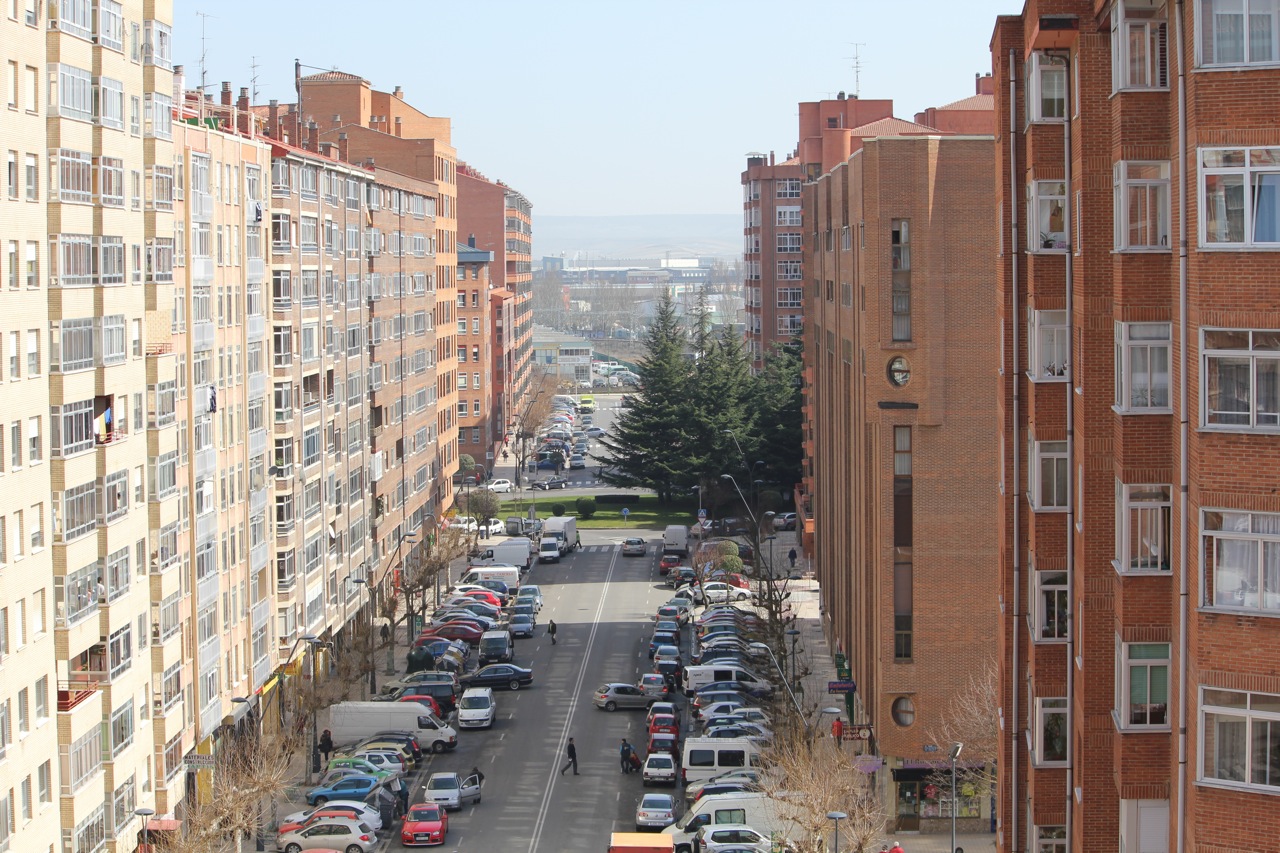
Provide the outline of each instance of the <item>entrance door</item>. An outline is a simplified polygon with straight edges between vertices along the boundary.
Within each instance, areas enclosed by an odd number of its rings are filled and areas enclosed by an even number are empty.
[[[916,781],[898,781],[897,786],[897,797],[896,830],[903,832],[915,832],[920,830],[920,789],[921,783]]]

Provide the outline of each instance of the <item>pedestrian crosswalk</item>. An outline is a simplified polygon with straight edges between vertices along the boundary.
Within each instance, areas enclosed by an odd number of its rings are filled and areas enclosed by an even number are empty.
[[[580,550],[583,553],[597,553],[613,551],[617,546],[612,544],[607,544],[603,545],[583,545]]]

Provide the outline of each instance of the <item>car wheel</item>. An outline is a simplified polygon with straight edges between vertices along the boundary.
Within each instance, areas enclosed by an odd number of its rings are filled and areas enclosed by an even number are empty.
[[[513,691],[518,691],[520,687],[520,683],[517,679],[512,679],[509,684],[510,689]]]
[[[300,845],[295,843],[287,845],[285,849],[286,853],[300,853],[301,849]]]
[[[363,849],[359,845],[353,844],[347,847],[345,853],[364,853]]]
[[[604,707],[605,710],[611,712],[616,711],[617,707],[617,703],[613,701],[608,701]]]
[[[324,796],[319,796],[313,801],[316,806],[324,806],[328,802],[328,798]]]
[[[432,753],[440,754],[444,752],[446,748],[446,744],[442,741],[435,741],[432,745]]]

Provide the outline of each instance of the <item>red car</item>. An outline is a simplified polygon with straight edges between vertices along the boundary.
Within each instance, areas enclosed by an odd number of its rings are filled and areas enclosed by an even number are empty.
[[[677,555],[664,555],[660,558],[659,567],[659,571],[661,575],[667,575],[671,569],[680,566],[680,557]]]
[[[441,716],[441,710],[435,698],[429,695],[409,692],[397,697],[394,701],[401,702],[416,702],[424,705],[430,708],[437,717]]]
[[[650,735],[665,733],[675,735],[679,735],[679,730],[677,720],[673,715],[665,714],[657,714],[651,719],[648,730]]]
[[[448,815],[443,807],[434,803],[420,803],[411,806],[403,821],[401,832],[402,845],[407,846],[416,846],[420,845],[431,846],[444,844],[448,829]]]
[[[677,735],[666,733],[650,734],[646,755],[651,755],[657,752],[666,753],[676,757],[679,761],[680,750]]]
[[[474,624],[461,622],[452,622],[431,628],[429,632],[420,635],[419,640],[428,637],[435,637],[462,641],[474,646],[478,644],[483,631]]]
[[[494,593],[480,590],[471,590],[461,593],[465,596],[476,599],[499,609],[503,606],[501,599]]]

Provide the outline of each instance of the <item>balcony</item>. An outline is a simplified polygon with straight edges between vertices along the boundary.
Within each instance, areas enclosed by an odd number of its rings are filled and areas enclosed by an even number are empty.
[[[220,590],[220,585],[218,576],[215,572],[210,574],[197,582],[197,610],[203,609],[216,601]]]
[[[191,221],[196,222],[207,223],[211,221],[214,207],[212,195],[208,193],[197,191],[191,191],[188,196],[187,205]]]
[[[254,516],[264,513],[266,508],[268,495],[268,491],[265,487],[264,488],[251,489],[249,502],[250,506],[250,515]]]
[[[253,606],[251,612],[251,628],[255,630],[265,625],[270,618],[272,607],[272,602],[270,598],[264,598]]]
[[[250,285],[259,284],[263,281],[265,270],[265,262],[263,258],[250,258],[246,260],[245,268],[246,284]]]
[[[263,543],[250,549],[250,570],[255,573],[266,567],[270,559],[269,547],[267,543]]]
[[[216,332],[215,325],[211,322],[197,322],[192,324],[192,333],[191,337],[193,350],[198,352],[212,350],[215,342]]]
[[[252,683],[255,687],[265,684],[273,669],[271,656],[269,654],[264,656],[253,664]]]
[[[262,340],[265,335],[265,318],[261,315],[248,315],[246,319],[246,336],[249,342],[254,342]]]
[[[249,432],[248,437],[248,454],[250,458],[264,454],[267,446],[267,434],[265,429],[254,429]]]
[[[212,258],[192,257],[188,262],[193,284],[209,284],[213,281],[214,275],[214,264]]]
[[[213,636],[200,645],[197,652],[198,673],[203,674],[214,668],[218,665],[221,652],[220,640],[218,636]]]
[[[282,575],[277,571],[277,594],[282,595],[286,595],[292,592],[296,585],[296,574],[291,573]],[[281,637],[282,643],[284,638]]]
[[[100,682],[92,677],[87,673],[73,673],[71,679],[58,681],[57,711],[62,712],[70,712],[100,692]]]
[[[196,521],[196,543],[203,543],[208,542],[216,538],[218,530],[218,519],[216,513],[212,511],[207,511],[197,516]]]
[[[249,374],[247,384],[247,391],[248,399],[252,401],[258,399],[263,398],[265,394],[266,377],[265,373],[258,372]]]

